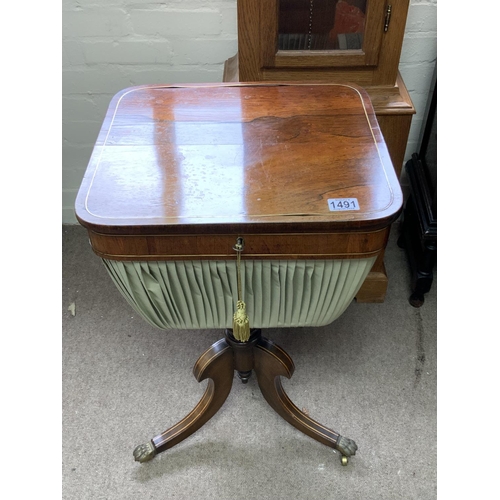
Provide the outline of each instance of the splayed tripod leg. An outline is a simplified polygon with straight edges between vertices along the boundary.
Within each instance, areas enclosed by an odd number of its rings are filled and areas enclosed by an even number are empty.
[[[194,376],[198,382],[209,379],[207,388],[199,403],[185,418],[148,442],[137,447],[133,453],[136,461],[143,462],[149,461],[156,455],[174,446],[192,434],[206,423],[222,406],[231,390],[234,373],[234,365],[232,349],[225,340],[221,339],[204,352],[197,361],[193,369]]]
[[[294,371],[294,365],[292,360],[285,351],[275,344],[267,339],[261,338],[254,349],[255,365],[255,370],[259,386],[264,397],[271,407],[284,419],[303,433],[324,444],[339,451],[342,455],[342,464],[346,465],[350,456],[356,454],[357,446],[353,440],[345,437],[315,421],[299,409],[290,399],[282,387],[280,376],[291,378]]]

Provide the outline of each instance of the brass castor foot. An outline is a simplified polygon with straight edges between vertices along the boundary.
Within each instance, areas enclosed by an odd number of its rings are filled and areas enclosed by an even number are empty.
[[[343,436],[340,436],[336,445],[336,449],[340,451],[341,455],[341,462],[344,467],[348,464],[348,460],[350,456],[355,455],[356,451],[358,448],[354,440],[347,438]]]
[[[146,462],[152,459],[156,454],[156,449],[151,441],[147,443],[140,445],[136,447],[133,453],[135,460],[141,463]]]

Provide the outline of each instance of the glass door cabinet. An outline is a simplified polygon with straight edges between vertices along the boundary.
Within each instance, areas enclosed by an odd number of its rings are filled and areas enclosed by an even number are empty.
[[[383,2],[375,0],[280,0],[274,5],[270,1],[267,7],[272,7],[264,18],[263,29],[269,33],[277,32],[277,39],[265,44],[262,48],[264,66],[270,68],[294,68],[306,67],[329,68],[364,66],[377,66],[383,32],[377,28],[383,20]]]

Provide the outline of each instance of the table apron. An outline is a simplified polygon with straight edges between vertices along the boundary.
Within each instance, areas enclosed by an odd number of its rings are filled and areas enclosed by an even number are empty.
[[[370,257],[382,252],[387,243],[390,227],[371,232],[258,234],[178,235],[121,235],[100,233],[88,230],[92,249],[99,256],[107,259],[129,261],[152,260],[222,260],[236,258],[236,253],[233,249],[237,237],[244,237],[244,258],[266,259],[353,259]]]

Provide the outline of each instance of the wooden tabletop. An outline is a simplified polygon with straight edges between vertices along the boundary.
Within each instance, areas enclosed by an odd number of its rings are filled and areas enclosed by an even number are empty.
[[[399,215],[402,205],[402,193],[368,96],[360,87],[344,84],[229,83],[190,85],[150,85],[128,88],[118,93],[111,102],[77,197],[75,214],[82,225],[104,234],[184,234],[244,231],[273,232],[312,230],[329,232],[375,230],[386,227]]]

